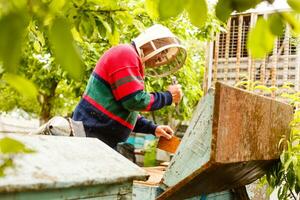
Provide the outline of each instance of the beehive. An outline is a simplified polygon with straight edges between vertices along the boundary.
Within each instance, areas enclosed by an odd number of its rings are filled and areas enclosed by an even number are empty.
[[[141,168],[137,166],[99,140],[94,138],[86,138],[47,136],[43,136],[9,135],[9,136],[23,143],[29,148],[33,149],[36,153],[20,155],[14,158],[15,164],[15,168],[6,170],[7,175],[0,178],[0,199],[22,199],[26,200],[43,199],[108,199],[132,199],[132,190],[133,180],[144,180],[147,176],[146,172]]]
[[[265,172],[279,157],[281,150],[277,147],[282,136],[289,134],[289,123],[292,119],[293,113],[293,108],[289,105],[261,96],[228,86],[217,81],[215,90],[210,90],[198,105],[191,122],[171,162],[164,175],[162,186],[167,190],[157,199],[183,199],[203,194],[218,192],[248,184],[261,177]]]

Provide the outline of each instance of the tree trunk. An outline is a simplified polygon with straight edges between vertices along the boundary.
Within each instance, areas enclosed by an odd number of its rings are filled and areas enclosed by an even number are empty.
[[[47,122],[51,117],[51,101],[50,103],[51,98],[49,96],[43,95],[43,102],[41,106],[40,121],[40,125],[41,125]]]
[[[50,93],[49,95],[45,94],[42,94],[42,100],[40,102],[41,106],[40,119],[40,125],[44,124],[45,123],[52,117],[51,115],[52,105],[52,101],[54,97],[55,99],[55,91],[57,87],[58,83],[59,82],[53,82],[51,87],[50,89]]]

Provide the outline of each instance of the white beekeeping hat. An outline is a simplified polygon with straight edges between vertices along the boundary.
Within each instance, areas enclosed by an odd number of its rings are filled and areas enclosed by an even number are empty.
[[[151,76],[160,77],[166,76],[176,71],[182,67],[185,61],[186,57],[186,51],[185,47],[180,44],[180,41],[168,28],[158,24],[156,24],[147,29],[143,32],[136,38],[133,41],[138,52],[144,64],[147,69],[147,74]]]

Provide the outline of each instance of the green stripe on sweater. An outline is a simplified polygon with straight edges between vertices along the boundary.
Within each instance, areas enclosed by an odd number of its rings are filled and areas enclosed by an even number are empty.
[[[99,80],[97,79],[93,76],[91,76],[89,80],[87,88],[85,92],[85,94],[89,96],[93,99],[99,104],[107,110],[126,121],[133,125],[135,125],[137,116],[139,114],[136,112],[131,112],[125,109],[121,104],[122,103],[116,102],[116,101],[109,87]]]

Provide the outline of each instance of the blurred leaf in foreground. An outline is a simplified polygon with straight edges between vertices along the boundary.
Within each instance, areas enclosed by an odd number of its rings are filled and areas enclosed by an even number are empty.
[[[296,11],[296,12],[300,13],[300,1],[298,0],[287,0],[287,2],[290,6],[290,7]]]
[[[27,153],[31,153],[35,152],[33,150],[28,148],[22,143],[17,140],[7,137],[5,137],[0,139],[0,153],[3,154],[10,154]]]
[[[275,37],[271,32],[269,29],[268,24],[266,20],[262,18],[259,18],[256,25],[249,33],[248,39],[247,42],[247,46],[252,57],[255,58],[262,58],[272,51],[273,49]]]
[[[5,73],[2,78],[7,83],[21,94],[26,97],[31,99],[35,99],[37,97],[38,93],[38,92],[35,86],[32,82],[25,78],[18,75],[9,73]]]
[[[216,5],[215,10],[217,18],[223,22],[226,22],[229,18],[230,16],[233,11],[233,10],[231,6],[231,1],[227,0],[219,0],[217,4]]]
[[[171,17],[175,17],[179,15],[183,10],[186,2],[183,0],[159,0],[158,2],[158,6],[159,18],[163,20]]]
[[[8,15],[4,16],[0,19],[0,60],[2,60],[4,69],[8,72],[16,72],[18,67],[19,62],[21,55],[21,50],[23,38],[26,26],[26,20],[24,16],[19,13],[9,13]]]
[[[187,10],[189,14],[189,18],[192,24],[200,28],[204,25],[207,19],[208,15],[208,10],[206,0],[190,0],[188,5],[187,6]]]
[[[82,78],[84,70],[82,61],[78,51],[77,50],[75,46],[71,32],[69,28],[69,25],[65,19],[61,17],[57,17],[54,21],[50,31],[50,41],[53,47],[54,55],[58,64],[60,64],[64,70],[66,70],[71,77],[77,80],[79,80]]]

